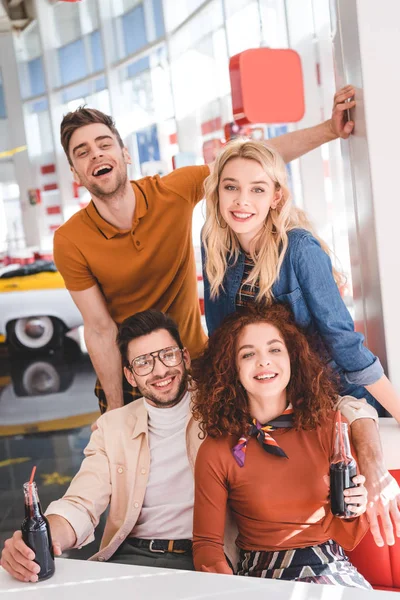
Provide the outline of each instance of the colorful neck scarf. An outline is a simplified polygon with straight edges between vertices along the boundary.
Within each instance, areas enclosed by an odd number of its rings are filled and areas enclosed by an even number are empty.
[[[293,408],[290,403],[285,411],[280,416],[264,425],[261,425],[255,418],[250,422],[247,434],[242,436],[232,450],[233,456],[240,467],[244,466],[247,445],[250,437],[256,436],[257,441],[259,442],[265,451],[277,456],[288,458],[286,454],[274,439],[268,432],[273,431],[279,428],[289,428],[293,427]]]

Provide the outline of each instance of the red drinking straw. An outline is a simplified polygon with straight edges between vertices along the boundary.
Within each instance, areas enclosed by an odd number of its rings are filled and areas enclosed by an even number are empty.
[[[29,507],[30,505],[32,516],[33,514],[33,505],[32,490],[32,486],[36,470],[36,466],[33,466],[29,482]]]

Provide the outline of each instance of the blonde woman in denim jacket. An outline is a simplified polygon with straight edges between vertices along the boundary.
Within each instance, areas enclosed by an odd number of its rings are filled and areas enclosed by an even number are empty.
[[[380,410],[378,402],[400,422],[400,400],[384,372],[379,360],[364,344],[364,336],[354,330],[354,323],[341,297],[338,287],[340,276],[332,266],[327,245],[315,235],[305,213],[292,205],[284,162],[277,152],[263,143],[252,140],[235,140],[227,145],[216,160],[213,171],[205,181],[205,190],[207,211],[206,221],[202,232],[205,312],[209,335],[221,323],[225,316],[252,302],[269,304],[275,302],[287,303],[292,310],[297,324],[313,337],[319,351],[339,377],[341,394],[364,398]]]

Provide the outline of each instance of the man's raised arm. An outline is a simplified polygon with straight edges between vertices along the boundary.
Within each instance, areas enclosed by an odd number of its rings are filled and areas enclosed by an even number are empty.
[[[352,441],[356,452],[360,473],[365,476],[366,480],[365,486],[368,491],[367,515],[371,526],[371,532],[377,545],[382,546],[386,543],[392,546],[395,542],[395,534],[400,538],[400,488],[396,481],[390,474],[385,466],[378,426],[379,421],[376,410],[363,399],[359,400],[350,396],[345,396],[340,399],[337,406],[350,424]]]
[[[122,378],[123,376],[120,353],[116,344],[117,326],[109,314],[104,298],[97,284],[92,287],[83,291],[69,291],[82,316],[84,323],[84,335],[86,344],[90,357],[107,399],[108,411],[123,406]]]
[[[334,102],[331,119],[312,127],[285,134],[275,138],[271,138],[267,143],[280,153],[286,163],[300,157],[327,142],[340,138],[347,139],[351,133],[355,124],[351,121],[346,121],[346,111],[355,106],[355,101],[350,99],[354,97],[355,91],[352,86],[346,86],[337,92],[334,97]]]
[[[378,546],[382,546],[386,543],[392,546],[395,542],[395,535],[400,538],[400,488],[396,481],[390,474],[385,466],[380,438],[377,424],[371,419],[361,419],[354,422],[351,427],[352,440],[356,451],[360,471],[366,478],[365,485],[368,491],[367,515],[375,542]]]

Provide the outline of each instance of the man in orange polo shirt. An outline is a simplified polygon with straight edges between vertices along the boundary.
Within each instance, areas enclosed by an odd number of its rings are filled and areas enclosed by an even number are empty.
[[[192,236],[192,210],[203,197],[203,184],[210,171],[208,166],[183,167],[163,177],[153,176],[130,182],[127,176],[127,165],[132,161],[111,117],[94,109],[80,108],[64,116],[61,126],[61,141],[75,180],[91,193],[92,201],[57,230],[54,239],[54,259],[67,287],[83,318],[86,344],[99,381],[96,390],[102,412],[119,407],[131,401],[135,395],[123,376],[120,356],[116,344],[117,325],[130,315],[151,308],[169,313],[178,324],[183,342],[195,359],[207,339],[201,326]],[[318,126],[284,135],[268,141],[288,162],[321,145],[338,137],[348,138],[354,125],[344,120],[345,111],[355,104],[347,101],[355,94],[350,85],[335,95],[332,118]]]

